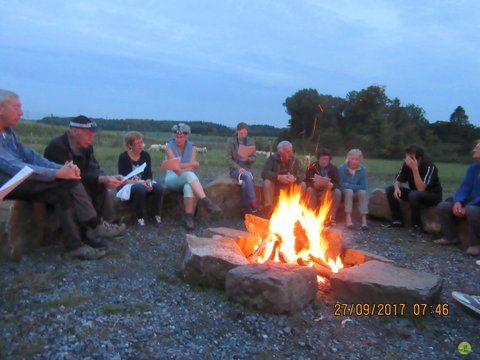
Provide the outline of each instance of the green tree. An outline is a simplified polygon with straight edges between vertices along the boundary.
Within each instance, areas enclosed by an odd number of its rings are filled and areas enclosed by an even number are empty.
[[[450,122],[456,124],[461,125],[465,125],[469,124],[468,118],[469,118],[462,106],[457,106],[457,107],[451,115],[450,118]]]

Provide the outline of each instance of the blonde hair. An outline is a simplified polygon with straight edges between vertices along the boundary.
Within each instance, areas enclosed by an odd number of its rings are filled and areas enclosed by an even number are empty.
[[[130,131],[125,135],[124,140],[125,146],[128,148],[132,145],[135,140],[139,138],[143,140],[143,136],[140,132],[136,131]]]

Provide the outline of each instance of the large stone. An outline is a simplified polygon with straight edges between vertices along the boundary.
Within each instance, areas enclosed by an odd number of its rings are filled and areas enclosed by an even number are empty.
[[[241,250],[246,257],[250,256],[255,250],[261,241],[261,238],[254,236],[249,233],[245,231],[223,227],[219,227],[215,228],[208,228],[203,231],[203,237],[212,237],[216,235],[220,236],[234,239]]]
[[[368,205],[369,215],[376,218],[392,221],[392,215],[389,206],[387,197],[384,189],[377,188],[373,190],[370,196]],[[435,205],[431,207],[422,208],[422,214],[421,212],[423,228],[430,233],[437,233],[441,231],[441,227]],[[404,222],[407,226],[411,226],[411,210],[408,202],[404,201],[400,201],[400,206]]]
[[[236,243],[233,239],[223,237],[203,238],[187,234],[185,247],[180,260],[180,267],[183,272],[184,278],[188,283],[210,287],[225,288],[225,278],[228,271],[240,265],[245,265],[249,263]]]
[[[427,303],[432,304],[439,297],[442,287],[442,280],[438,276],[419,271],[397,267],[388,263],[372,260],[357,266],[344,269],[338,273],[332,275],[330,282],[338,300],[349,303],[370,303],[383,304],[388,303],[392,304],[405,303],[409,304],[422,303]]]
[[[27,252],[32,249],[55,241],[59,239],[60,227],[55,211],[48,209],[45,204],[16,200],[11,207],[8,220],[8,241],[10,249],[10,257],[14,260],[18,260]]]
[[[229,298],[235,301],[262,311],[279,314],[283,313],[292,314],[302,309],[311,301],[315,298],[318,287],[315,270],[308,267],[284,264],[272,263],[266,264],[254,264],[238,267],[229,271],[226,278],[226,291]]]
[[[242,208],[241,197],[241,187],[238,183],[238,181],[226,175],[223,175],[216,178],[204,187],[205,192],[208,197],[222,209],[220,216],[225,218],[240,217]],[[255,183],[255,190],[258,204],[261,204],[262,189],[262,185],[259,183]],[[200,206],[199,209],[199,217],[209,216],[204,208]]]

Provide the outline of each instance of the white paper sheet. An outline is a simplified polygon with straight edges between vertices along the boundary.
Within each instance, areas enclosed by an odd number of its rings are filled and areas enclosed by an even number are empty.
[[[2,200],[14,189],[19,185],[34,172],[34,170],[27,166],[23,168],[0,188],[0,201],[4,201]]]
[[[139,166],[133,170],[128,174],[124,177],[123,176],[123,181],[127,180],[137,175],[142,173],[145,169],[146,167],[146,163],[143,163],[143,164]]]
[[[180,170],[180,157],[176,157],[171,159],[163,161],[161,167],[161,169],[168,170]]]

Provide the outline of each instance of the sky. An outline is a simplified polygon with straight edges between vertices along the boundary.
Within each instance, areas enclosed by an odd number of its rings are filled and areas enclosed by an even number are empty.
[[[74,116],[82,114],[92,117],[185,120],[204,120],[232,126],[241,121],[251,124],[267,124],[279,127],[287,126],[289,117],[282,104],[287,97],[304,88],[316,88],[319,93],[343,97],[350,91],[364,89],[371,85],[384,85],[388,98],[398,97],[403,105],[415,104],[423,108],[429,121],[446,120],[459,104],[465,109],[471,123],[480,126],[480,104],[478,100],[480,76],[480,1],[369,1],[278,0],[166,1],[64,1],[0,0],[0,88],[12,90],[20,95],[26,119],[37,119],[47,116]]]

